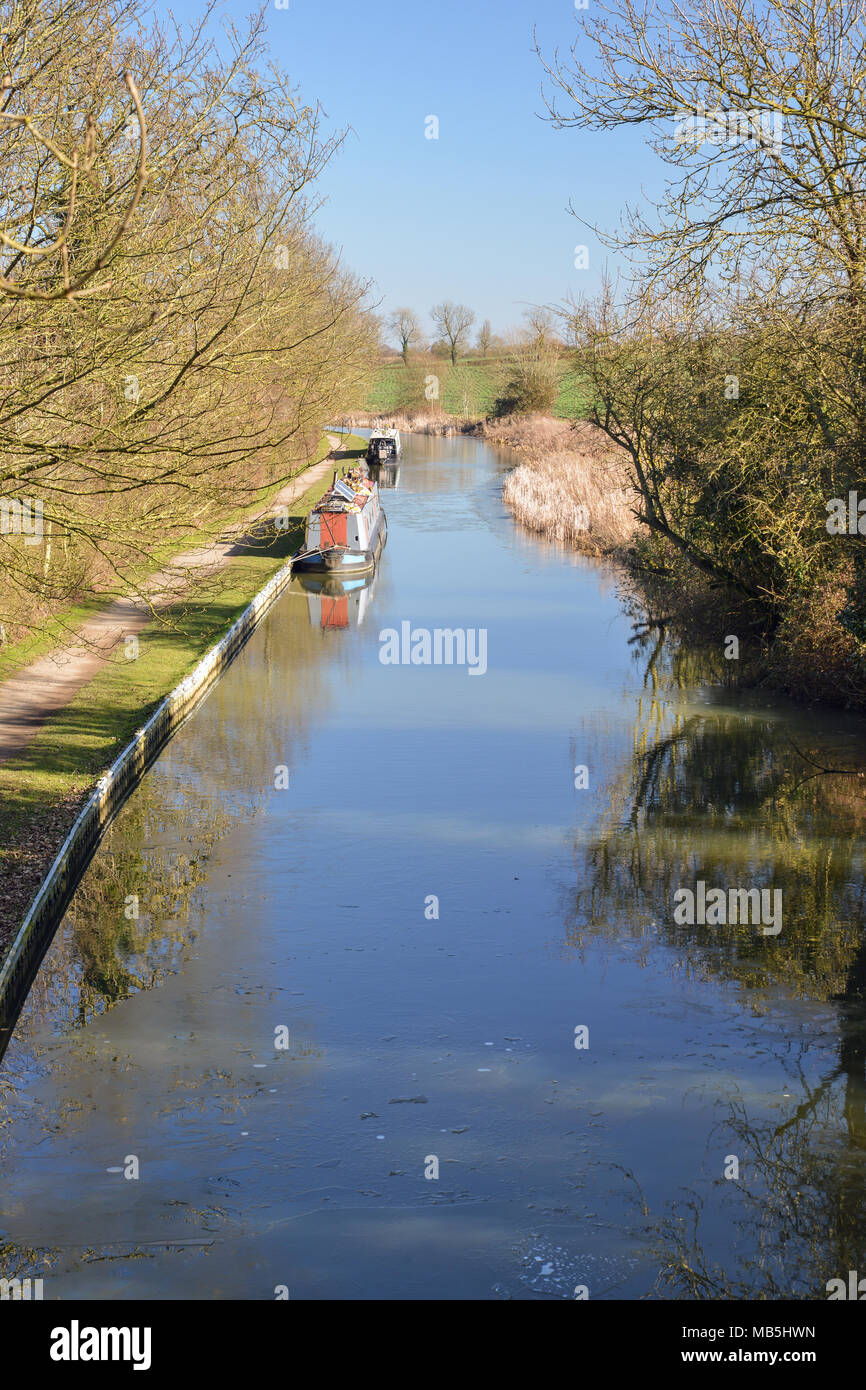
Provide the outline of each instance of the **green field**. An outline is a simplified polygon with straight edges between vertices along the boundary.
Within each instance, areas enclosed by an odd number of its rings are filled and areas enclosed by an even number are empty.
[[[423,408],[428,402],[425,392],[431,376],[438,378],[440,408],[447,414],[475,418],[494,415],[496,399],[502,394],[509,374],[508,358],[460,358],[454,367],[448,359],[429,357],[422,361],[412,360],[407,368],[402,362],[384,364],[379,370],[366,403],[367,411],[384,414]],[[583,418],[590,397],[580,377],[563,360],[559,395],[553,413],[559,418]]]

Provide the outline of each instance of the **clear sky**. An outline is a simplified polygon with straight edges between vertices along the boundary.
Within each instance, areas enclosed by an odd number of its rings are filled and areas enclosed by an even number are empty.
[[[402,303],[417,309],[426,327],[429,307],[442,298],[465,302],[497,331],[519,323],[526,305],[561,301],[569,292],[597,290],[606,253],[568,211],[569,199],[588,221],[613,227],[626,200],[635,201],[648,176],[658,181],[659,162],[636,131],[602,133],[555,129],[543,119],[542,68],[533,47],[533,26],[546,56],[557,46],[565,56],[579,28],[573,0],[313,0],[290,0],[286,10],[269,1],[268,22],[272,52],[305,98],[322,102],[330,128],[352,128],[321,183],[329,201],[316,218],[321,235],[343,249],[345,263],[376,284],[382,314]],[[201,12],[197,0],[158,1],[157,10],[171,9],[178,20]],[[574,250],[579,242],[589,246],[589,269],[575,269]],[[439,139],[425,139],[425,122],[431,114],[439,119]],[[233,0],[225,9],[235,20],[254,6]]]

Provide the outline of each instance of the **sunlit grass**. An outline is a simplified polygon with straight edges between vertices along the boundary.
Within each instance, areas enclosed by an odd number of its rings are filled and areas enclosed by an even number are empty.
[[[494,414],[497,400],[502,393],[509,375],[510,357],[501,355],[485,358],[461,358],[454,366],[447,358],[426,356],[412,359],[408,370],[402,361],[385,364],[379,369],[366,403],[366,410],[386,414],[416,409],[424,403],[424,383],[429,375],[438,379],[439,407],[446,414],[471,418],[487,417]],[[585,380],[568,365],[564,357],[561,363],[560,390],[552,413],[559,418],[584,418],[591,398]]]

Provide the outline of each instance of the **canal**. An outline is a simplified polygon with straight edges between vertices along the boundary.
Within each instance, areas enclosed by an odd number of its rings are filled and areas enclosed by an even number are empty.
[[[819,773],[803,756],[847,768],[863,725],[736,693],[725,669],[632,624],[613,569],[520,532],[499,501],[507,457],[472,439],[409,438],[396,487],[383,493],[390,537],[375,582],[344,601],[292,586],[200,709],[163,753],[103,841],[46,956],[0,1070],[0,1274],[44,1277],[44,1298],[541,1299],[727,1296],[826,1298],[825,1281],[866,1267],[866,971],[862,796],[854,779]],[[781,892],[780,931],[754,923],[675,920],[675,894],[697,886]],[[448,630],[486,635],[486,665],[383,662],[387,632]]]

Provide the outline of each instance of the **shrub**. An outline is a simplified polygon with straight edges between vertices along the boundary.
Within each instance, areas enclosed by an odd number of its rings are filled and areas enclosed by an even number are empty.
[[[560,380],[560,368],[557,353],[544,345],[533,345],[519,351],[514,357],[503,393],[496,401],[494,412],[497,417],[552,412],[559,394]]]

